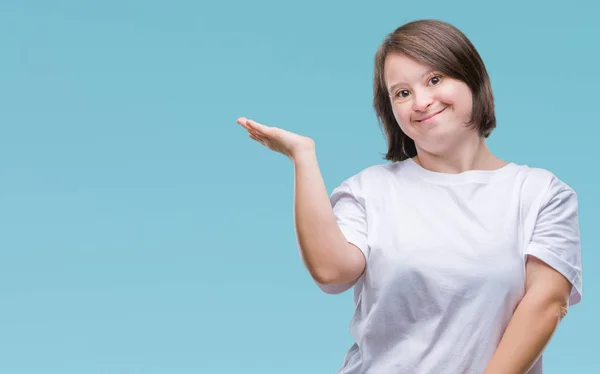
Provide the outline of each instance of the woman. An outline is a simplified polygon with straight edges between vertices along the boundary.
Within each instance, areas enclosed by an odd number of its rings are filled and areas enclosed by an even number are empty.
[[[314,142],[309,138],[243,118],[237,119],[253,139],[289,157],[295,168],[295,223],[300,253],[312,277],[326,293],[340,293],[354,286],[356,308],[350,330],[356,342],[349,350],[338,373],[348,374],[421,373],[534,373],[542,373],[541,354],[568,308],[581,300],[581,263],[577,196],[571,188],[547,170],[506,162],[493,155],[484,142],[496,126],[493,97],[486,68],[471,42],[456,28],[442,21],[424,20],[404,24],[388,36],[375,54],[374,107],[388,140],[387,164],[372,166],[347,179],[328,196],[317,162]]]

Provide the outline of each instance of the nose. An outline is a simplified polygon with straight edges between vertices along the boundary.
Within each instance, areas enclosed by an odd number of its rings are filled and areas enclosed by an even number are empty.
[[[422,91],[417,93],[415,91],[413,98],[413,110],[419,112],[423,112],[427,110],[429,106],[433,103],[433,99],[431,95],[425,90]]]

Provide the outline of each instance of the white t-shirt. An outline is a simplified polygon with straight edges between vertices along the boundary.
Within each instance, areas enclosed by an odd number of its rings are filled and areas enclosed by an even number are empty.
[[[535,256],[562,273],[573,285],[569,305],[579,303],[582,291],[581,258],[577,195],[573,190],[547,170],[509,163],[501,169],[490,171],[477,170],[454,174],[431,172],[410,159],[400,162],[370,167],[346,180],[331,193],[331,201],[337,221],[347,240],[361,249],[367,259],[366,272],[353,284],[329,286],[319,285],[326,293],[340,293],[354,286],[355,313],[349,328],[355,341],[348,351],[338,374],[445,374],[482,373],[493,355],[516,307],[524,295],[526,256]],[[541,357],[529,374],[542,374]]]

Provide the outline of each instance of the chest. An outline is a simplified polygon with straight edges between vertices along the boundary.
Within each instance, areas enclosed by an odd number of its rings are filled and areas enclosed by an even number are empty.
[[[369,206],[369,238],[370,254],[368,260],[369,281],[374,288],[411,284],[423,288],[435,288],[437,293],[446,291],[452,295],[468,295],[472,292],[503,290],[510,289],[518,291],[524,284],[523,235],[520,213],[522,208],[518,194],[510,190],[510,185],[489,186],[473,184],[457,187],[434,186],[426,185],[418,186],[419,190],[405,193],[390,191],[385,196],[392,197]]]

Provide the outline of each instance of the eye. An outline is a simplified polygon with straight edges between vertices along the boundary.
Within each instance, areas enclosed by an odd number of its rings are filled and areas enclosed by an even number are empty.
[[[406,90],[401,90],[396,93],[396,97],[402,99],[406,98],[410,95],[410,91]]]
[[[434,86],[440,84],[442,80],[442,77],[438,75],[435,75],[431,77],[428,82],[429,84]]]

